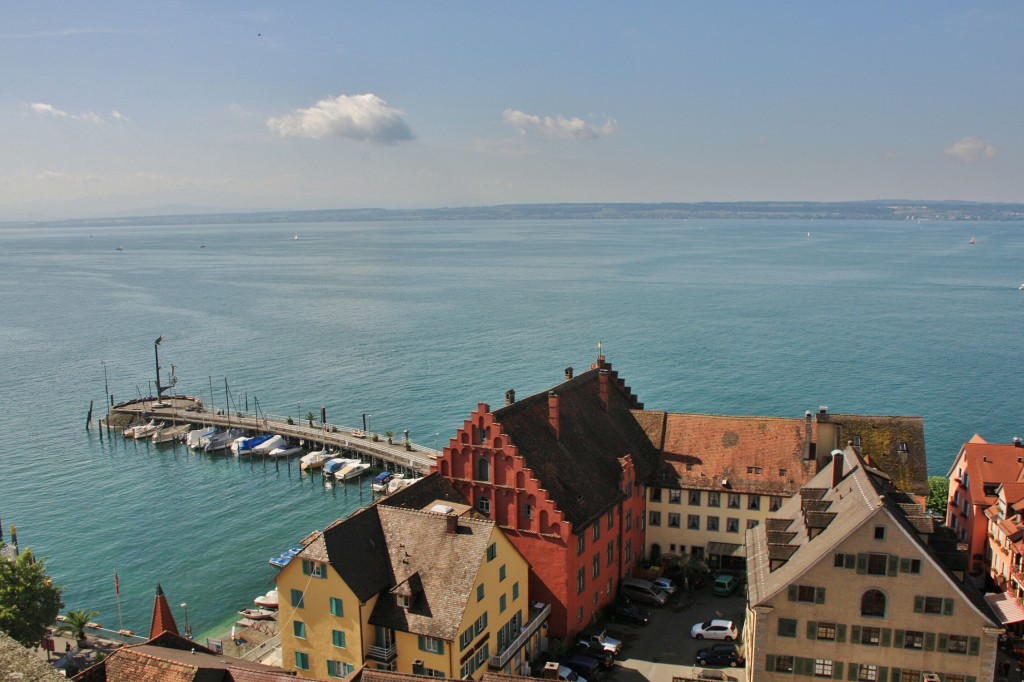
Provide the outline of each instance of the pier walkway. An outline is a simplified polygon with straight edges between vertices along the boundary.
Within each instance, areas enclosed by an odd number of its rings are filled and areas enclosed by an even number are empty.
[[[280,435],[294,442],[302,441],[302,445],[308,449],[335,448],[357,454],[366,458],[382,460],[396,466],[424,474],[428,473],[440,452],[411,442],[390,444],[383,440],[372,440],[372,434],[357,435],[363,432],[347,426],[313,423],[312,428],[306,420],[289,423],[287,419],[267,415],[259,416],[238,412],[232,414],[197,411],[198,399],[183,396],[165,397],[159,403],[154,399],[141,400],[118,404],[110,409],[110,416],[119,415],[131,421],[155,419],[176,424],[192,424],[196,428],[207,426],[241,428],[253,433],[272,433]],[[111,429],[118,420],[112,418]]]

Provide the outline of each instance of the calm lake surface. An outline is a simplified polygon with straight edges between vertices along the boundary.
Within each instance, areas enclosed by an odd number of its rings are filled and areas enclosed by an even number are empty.
[[[11,522],[65,589],[66,607],[100,610],[99,623],[118,628],[113,573],[119,573],[124,626],[147,634],[156,583],[162,583],[181,627],[187,602],[189,623],[200,638],[231,622],[235,611],[273,586],[268,558],[369,500],[368,486],[322,484],[291,469],[109,437],[84,429],[89,403],[104,405],[104,375],[117,401],[147,394],[155,373],[152,342],[163,334],[160,358],[165,375],[174,364],[179,391],[225,406],[225,377],[235,405],[258,402],[269,414],[302,416],[325,406],[330,422],[358,426],[366,412],[374,432],[409,430],[413,442],[443,445],[479,401],[501,406],[507,388],[524,397],[560,382],[564,367],[589,368],[601,339],[608,359],[648,408],[674,411],[798,417],[825,404],[834,412],[924,415],[930,471],[943,475],[961,443],[977,433],[996,443],[1024,435],[1019,385],[1024,305],[1024,223],[749,221],[677,221],[399,222],[37,229],[0,227],[0,516],[7,541]]]

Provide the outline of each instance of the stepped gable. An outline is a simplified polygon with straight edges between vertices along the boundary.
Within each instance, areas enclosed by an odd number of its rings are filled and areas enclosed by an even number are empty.
[[[860,445],[853,448],[860,457],[889,476],[895,486],[909,494],[927,497],[929,493],[923,418],[919,416],[885,416],[830,413],[818,413],[817,420],[839,425],[841,429],[841,443],[837,443],[837,447],[842,448],[859,436]]]
[[[814,423],[803,419],[654,412],[649,411],[637,417],[652,441],[662,450],[663,463],[656,481],[660,486],[723,491],[721,481],[728,480],[728,491],[788,497],[794,494],[817,470],[814,458],[808,456],[810,444],[814,441]]]
[[[645,482],[656,472],[659,457],[657,451],[631,412],[643,407],[608,363],[600,365],[554,387],[551,391],[557,398],[558,436],[550,423],[551,401],[548,390],[494,410],[493,416],[542,487],[573,526],[579,529],[624,497],[621,458],[630,456],[636,471],[636,482]],[[608,371],[605,380],[600,379],[600,371]],[[601,381],[607,381],[606,389],[602,392]],[[607,410],[601,397],[607,396]]]
[[[370,618],[371,624],[450,641],[458,640],[458,630],[494,529],[494,521],[433,512],[378,506],[378,511],[393,580],[389,585],[391,594],[380,594]],[[409,609],[399,606],[394,595],[405,595],[411,598]]]
[[[150,636],[150,640],[165,632],[169,632],[175,635],[180,635],[178,630],[169,605],[160,584],[158,582],[155,599],[151,623]]]

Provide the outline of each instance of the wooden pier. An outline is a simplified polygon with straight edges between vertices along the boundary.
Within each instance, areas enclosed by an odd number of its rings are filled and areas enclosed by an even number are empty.
[[[313,422],[312,428],[307,421],[289,423],[287,418],[260,416],[237,412],[232,414],[198,411],[200,403],[197,399],[183,396],[161,398],[133,401],[116,405],[110,409],[110,428],[114,428],[113,424],[123,420],[134,421],[154,419],[175,424],[192,424],[196,428],[207,426],[244,429],[254,434],[272,433],[280,435],[294,442],[300,442],[309,450],[317,449],[321,446],[350,452],[371,460],[381,460],[394,466],[425,474],[429,472],[440,452],[411,442],[388,443],[384,440],[373,440],[372,434],[354,435],[361,432],[351,427]]]

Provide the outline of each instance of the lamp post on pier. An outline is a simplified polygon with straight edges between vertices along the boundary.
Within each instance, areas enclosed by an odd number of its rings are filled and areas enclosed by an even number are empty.
[[[435,446],[434,449],[436,453],[438,451],[439,439],[439,432],[434,434],[435,439],[434,444]]]
[[[370,420],[372,416],[372,414],[366,414],[366,431],[367,431],[366,435],[368,438],[371,437],[372,429],[371,431],[370,424]]]
[[[180,605],[184,610],[186,624],[185,631],[185,638],[191,638],[192,634],[188,616],[188,607],[187,603],[182,602]]]

